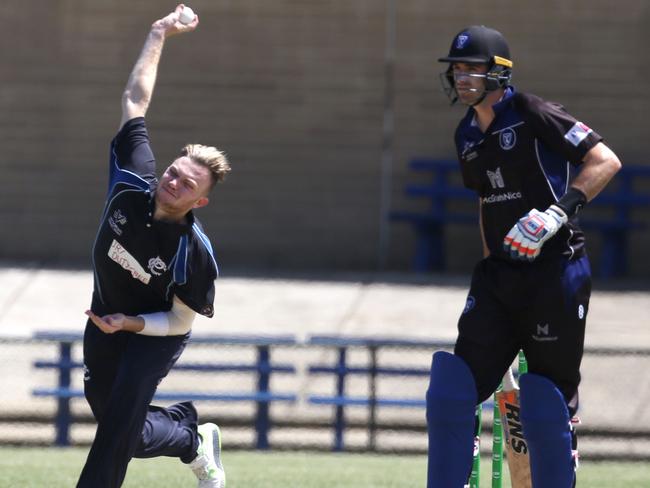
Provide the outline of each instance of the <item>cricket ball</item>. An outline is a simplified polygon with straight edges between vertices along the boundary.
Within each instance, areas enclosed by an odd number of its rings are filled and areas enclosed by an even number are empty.
[[[183,24],[187,25],[193,22],[195,17],[195,13],[194,12],[190,7],[186,6],[185,5],[183,9],[181,12],[179,17],[179,21]]]

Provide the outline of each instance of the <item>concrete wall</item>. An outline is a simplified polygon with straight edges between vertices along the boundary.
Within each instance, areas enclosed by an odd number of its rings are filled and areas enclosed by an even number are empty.
[[[211,206],[198,212],[212,238],[223,270],[249,268],[308,269],[374,269],[379,253],[385,42],[387,2],[382,0],[192,0],[202,22],[195,33],[170,39],[165,48],[154,99],[147,118],[161,169],[187,141],[213,144],[227,151],[234,169],[228,181],[214,192]],[[109,0],[27,0],[0,5],[0,148],[2,180],[0,258],[15,260],[36,260],[54,264],[89,264],[89,254],[105,192],[108,146],[120,119],[120,95],[151,22],[173,8],[173,2]],[[621,0],[613,16],[609,0],[562,2],[398,0],[397,5],[392,190],[391,208],[418,208],[420,204],[403,200],[401,187],[413,178],[406,170],[407,159],[415,155],[453,157],[451,134],[463,110],[449,107],[436,78],[443,67],[434,60],[447,51],[453,35],[465,25],[481,23],[499,28],[508,38],[515,63],[516,86],[564,103],[571,112],[601,133],[626,163],[650,164],[642,148],[649,132],[641,117],[650,110],[646,86],[650,69],[642,53],[649,42],[650,3],[640,0]],[[468,271],[480,252],[476,229],[453,229],[449,235],[451,271]],[[391,224],[388,263],[390,269],[407,269],[413,250],[413,233],[406,224]],[[650,274],[650,263],[641,259],[641,250],[650,245],[650,235],[638,233],[639,243],[632,245],[633,277]],[[597,258],[600,240],[593,235],[591,247]]]

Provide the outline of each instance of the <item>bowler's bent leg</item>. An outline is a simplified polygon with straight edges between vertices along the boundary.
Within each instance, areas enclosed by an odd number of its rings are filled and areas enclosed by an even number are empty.
[[[189,464],[196,455],[198,444],[198,414],[192,402],[181,402],[166,408],[150,405],[146,418],[139,445],[134,454],[135,458],[149,458],[161,456],[176,457],[180,458],[183,463]]]
[[[122,485],[130,460],[139,449],[153,453],[149,446],[143,443],[145,423],[150,412],[150,404],[159,383],[167,374],[184,349],[189,336],[148,337],[133,334],[129,337],[120,361],[119,368],[109,397],[98,425],[96,434],[78,483],[77,488],[118,488]],[[196,441],[191,428],[182,429],[185,435],[181,438],[173,438],[176,444],[173,448],[179,457],[189,458]],[[149,438],[154,440],[160,452],[168,448],[160,442],[161,436],[154,435]],[[151,425],[158,425],[155,420]],[[171,421],[173,416],[169,414]]]

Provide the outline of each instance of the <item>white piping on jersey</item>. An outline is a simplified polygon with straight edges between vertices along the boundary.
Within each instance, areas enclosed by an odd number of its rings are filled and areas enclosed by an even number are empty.
[[[538,143],[538,139],[535,137],[535,148],[538,164],[542,172],[553,195],[556,202],[559,200],[558,196],[556,195],[551,183],[544,170],[539,153]],[[575,254],[575,249],[569,244],[574,234],[573,230],[567,227],[569,231],[569,236],[566,242],[566,244],[569,249],[571,253],[569,259],[572,259]],[[565,193],[568,189],[569,177],[569,163],[567,160],[566,164],[566,168],[567,172],[566,176]]]
[[[179,240],[179,247],[177,251],[173,257],[168,267],[173,270],[172,273],[172,279],[169,283],[166,290],[166,296],[167,300],[170,300],[172,296],[171,294],[174,285],[178,284],[183,285],[186,281],[186,270],[184,270],[183,282],[177,281],[177,277],[176,266],[177,266],[179,253],[183,242],[181,237]],[[184,266],[188,265],[187,264],[187,246],[185,246]]]
[[[174,280],[171,280],[168,285],[166,291],[165,295],[167,300],[170,300],[171,295],[170,294],[172,290],[173,285],[175,285],[176,284]]]
[[[539,152],[538,140],[539,139],[535,138],[535,149],[537,161],[541,171],[545,178],[548,186],[556,202],[560,199],[559,198],[554,189],[544,169]],[[566,171],[567,173],[566,175],[565,194],[568,188],[569,170],[569,163],[567,160],[566,165]]]
[[[213,251],[212,247],[208,238],[200,229],[195,222],[192,227],[193,230],[197,235],[208,251],[216,270],[217,276],[219,275],[219,271],[218,267]]]
[[[187,267],[188,245],[188,240],[186,234],[180,237],[177,251],[172,261],[173,263],[173,283],[181,285],[185,284],[187,280]],[[177,274],[177,270],[179,263],[182,267],[182,281]],[[178,259],[181,252],[183,251],[182,260]]]
[[[492,132],[491,135],[494,135],[506,130],[511,129],[520,125],[522,125],[526,122],[523,121],[521,121],[517,123],[510,126],[499,129]]]
[[[566,172],[565,185],[565,189],[564,193],[566,194],[566,191],[567,193],[569,187],[570,169],[570,165],[569,161],[567,161],[566,166]]]
[[[121,168],[119,164],[118,163],[118,159],[114,146],[113,148],[112,146],[111,151],[113,155],[112,161],[118,171],[133,175],[134,176],[138,179],[142,181],[146,186],[147,187],[142,189],[144,190],[149,189],[149,182],[148,182],[138,174],[128,170]],[[109,192],[113,189],[111,188],[113,187],[109,188]]]

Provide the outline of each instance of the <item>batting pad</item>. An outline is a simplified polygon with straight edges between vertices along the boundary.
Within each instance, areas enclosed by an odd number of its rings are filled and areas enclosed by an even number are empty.
[[[467,364],[457,356],[446,352],[438,352],[433,355],[429,388],[426,395],[427,405],[427,418],[429,442],[428,457],[428,488],[438,488],[461,487],[466,483],[471,469],[474,440],[475,412],[477,397],[475,382]]]
[[[520,381],[520,394],[521,418],[524,435],[528,442],[532,481],[534,487],[549,488],[570,488],[574,486],[575,473],[572,455],[572,442],[569,413],[563,396],[554,383],[542,376],[528,373],[521,376]]]

